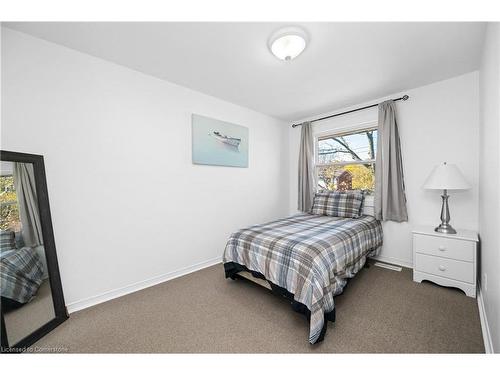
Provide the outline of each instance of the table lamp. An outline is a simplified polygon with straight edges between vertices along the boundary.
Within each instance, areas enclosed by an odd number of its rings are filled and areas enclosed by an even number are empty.
[[[435,167],[427,179],[423,187],[424,189],[433,190],[443,190],[441,214],[441,224],[434,229],[437,232],[449,234],[456,234],[456,230],[449,224],[450,216],[448,202],[449,195],[448,194],[448,190],[465,190],[470,188],[470,186],[457,166],[453,164],[448,164],[445,162]]]

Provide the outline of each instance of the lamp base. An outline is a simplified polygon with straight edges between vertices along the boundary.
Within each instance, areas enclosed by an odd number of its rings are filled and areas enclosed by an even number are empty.
[[[455,234],[457,233],[455,229],[449,224],[450,218],[450,216],[448,204],[448,199],[449,197],[445,188],[443,191],[442,199],[441,218],[441,224],[437,227],[435,229],[436,232],[448,234]]]
[[[438,227],[435,228],[435,231],[440,233],[451,234],[455,234],[457,233],[455,229],[449,224],[445,223],[441,223]]]

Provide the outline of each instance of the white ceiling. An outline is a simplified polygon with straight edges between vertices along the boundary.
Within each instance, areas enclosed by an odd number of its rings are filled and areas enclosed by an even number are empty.
[[[295,24],[305,29],[310,37],[310,43],[298,58],[290,62],[279,61],[268,51],[267,40],[275,30],[290,24],[268,23],[49,23],[3,23],[7,27],[33,35],[220,98],[285,120],[295,120],[373,99],[473,71],[478,68],[485,23],[305,23]]]

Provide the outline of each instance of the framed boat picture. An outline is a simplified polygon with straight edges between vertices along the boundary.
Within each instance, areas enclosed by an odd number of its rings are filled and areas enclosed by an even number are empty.
[[[193,164],[215,165],[220,166],[243,167],[248,167],[249,131],[247,127],[242,126],[199,115],[192,113],[192,160]]]

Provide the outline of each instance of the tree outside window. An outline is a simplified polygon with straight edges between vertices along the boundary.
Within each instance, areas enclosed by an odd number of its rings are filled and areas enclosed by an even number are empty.
[[[12,230],[16,232],[20,231],[21,227],[17,197],[14,185],[14,180],[12,175],[8,175],[4,176],[0,176],[0,230]]]
[[[377,142],[377,132],[376,127],[364,130],[347,133],[329,135],[318,138],[316,150],[317,152],[317,173],[318,189],[323,190],[334,190],[338,191],[353,190],[362,190],[368,193],[373,193],[375,184],[375,166]]]

